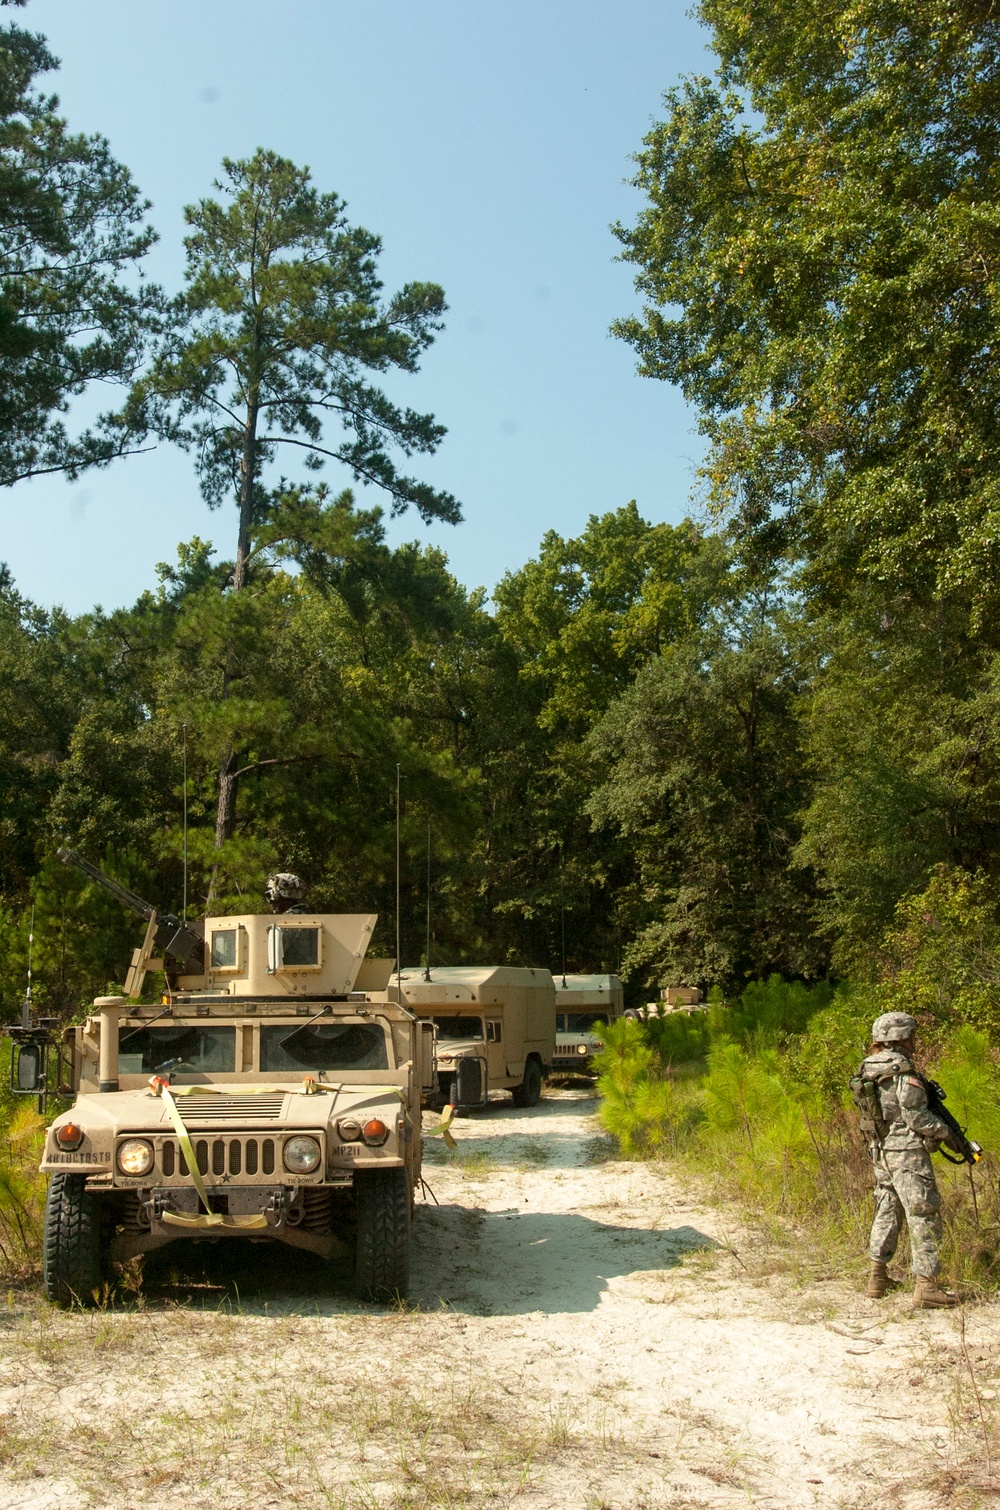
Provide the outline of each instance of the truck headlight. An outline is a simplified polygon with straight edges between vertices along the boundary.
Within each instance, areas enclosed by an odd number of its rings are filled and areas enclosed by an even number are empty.
[[[577,1053],[580,1055],[586,1055],[589,1051],[589,1047],[586,1043],[577,1044]]]
[[[146,1174],[152,1167],[154,1160],[153,1146],[147,1140],[138,1138],[128,1138],[120,1144],[117,1151],[117,1162],[119,1170],[125,1175],[138,1176]]]
[[[286,1169],[293,1173],[300,1174],[312,1172],[320,1162],[320,1147],[314,1138],[303,1136],[296,1136],[286,1141],[283,1151],[283,1158]]]

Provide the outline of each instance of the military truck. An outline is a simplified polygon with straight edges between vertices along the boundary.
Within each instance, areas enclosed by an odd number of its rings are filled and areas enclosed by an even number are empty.
[[[562,1073],[585,1073],[591,1070],[592,1055],[604,1046],[597,1025],[611,1023],[621,1016],[624,1004],[623,985],[615,974],[577,974],[558,976],[555,980],[556,1012],[556,1043],[552,1066],[553,1070]]]
[[[184,1239],[207,1238],[279,1242],[328,1258],[353,1253],[355,1292],[364,1299],[386,1300],[407,1290],[412,1203],[421,1168],[421,1093],[434,1090],[433,1025],[419,1018],[387,988],[394,961],[367,957],[377,915],[295,914],[210,916],[197,929],[161,914],[69,851],[59,853],[148,919],[146,939],[134,955],[124,995],[99,997],[85,1023],[67,1030],[60,1048],[62,1089],[76,1096],[71,1109],[57,1116],[48,1130],[41,1169],[50,1176],[45,1213],[43,1266],[46,1292],[60,1306],[86,1301],[101,1288],[112,1264]],[[46,1051],[37,1027],[13,1032],[12,1089],[33,1093],[46,1084]],[[166,984],[159,1003],[140,1001],[149,970],[163,970]]]
[[[485,1105],[491,1090],[509,1090],[517,1107],[534,1107],[540,1100],[544,1075],[551,1065],[555,1046],[555,988],[549,970],[507,966],[452,966],[428,968],[410,967],[393,976],[390,992],[399,991],[400,1001],[425,1024],[432,1024],[436,1034],[437,1089],[428,1096],[429,1104],[466,1108]]]

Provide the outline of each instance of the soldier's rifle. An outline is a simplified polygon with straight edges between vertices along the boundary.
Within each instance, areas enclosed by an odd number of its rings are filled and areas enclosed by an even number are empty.
[[[951,1157],[943,1145],[938,1150],[947,1161],[956,1164],[965,1164],[974,1165],[982,1159],[982,1148],[977,1142],[969,1138],[954,1116],[945,1105],[946,1093],[939,1083],[924,1076],[920,1076],[927,1095],[928,1109],[950,1128],[950,1136],[946,1143],[958,1157]]]

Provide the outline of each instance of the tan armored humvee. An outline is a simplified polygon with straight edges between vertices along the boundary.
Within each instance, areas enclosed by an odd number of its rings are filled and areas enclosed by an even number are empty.
[[[412,1202],[421,1167],[421,1092],[433,1089],[433,1028],[396,1001],[388,979],[394,962],[365,959],[377,916],[294,913],[205,918],[202,946],[179,944],[152,912],[143,950],[137,951],[126,989],[138,999],[146,970],[165,966],[150,956],[156,941],[179,952],[166,960],[167,987],[159,1004],[147,1005],[125,996],[98,998],[86,1023],[68,1031],[69,1084],[77,1099],[49,1128],[41,1168],[50,1176],[43,1237],[46,1294],[59,1305],[85,1302],[101,1285],[111,1264],[193,1236],[283,1242],[328,1258],[353,1248],[355,1288],[364,1299],[386,1299],[406,1291]],[[30,1059],[20,1088],[32,1090]]]
[[[555,983],[557,1027],[553,1070],[564,1073],[579,1073],[590,1071],[592,1055],[603,1047],[598,1025],[612,1023],[622,1014],[624,1003],[623,985],[616,974],[577,975],[556,976]]]
[[[438,1091],[427,1098],[435,1104],[449,1103],[461,1108],[486,1104],[490,1090],[509,1089],[517,1106],[536,1107],[541,1097],[543,1076],[551,1064],[555,1042],[555,991],[549,970],[507,966],[456,966],[404,969],[398,977],[401,1001],[423,1022],[435,1026]],[[390,991],[395,994],[398,976],[393,974]]]

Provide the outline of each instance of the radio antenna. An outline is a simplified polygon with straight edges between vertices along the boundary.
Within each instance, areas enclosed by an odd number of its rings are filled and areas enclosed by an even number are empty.
[[[22,1008],[22,1019],[21,1024],[22,1028],[29,1028],[31,1024],[32,978],[32,961],[34,914],[35,908],[33,903],[31,910],[29,926],[27,966],[27,976],[26,991]]]
[[[428,820],[427,829],[427,864],[426,887],[426,936],[424,981],[431,981],[430,962],[431,936],[431,824]]]
[[[400,914],[401,900],[401,887],[400,874],[401,856],[400,833],[400,810],[401,766],[397,761],[396,768],[396,816],[395,854],[396,967],[397,983],[397,1002],[401,1002],[401,918]]]
[[[185,722],[183,726],[183,896],[182,919],[186,924],[188,905],[188,781],[187,758],[187,731],[188,727]]]
[[[563,861],[564,857],[564,846],[560,843],[560,866],[559,870],[560,886],[561,928],[562,974],[562,987],[567,990],[566,969],[566,937],[565,914],[564,881]]]

